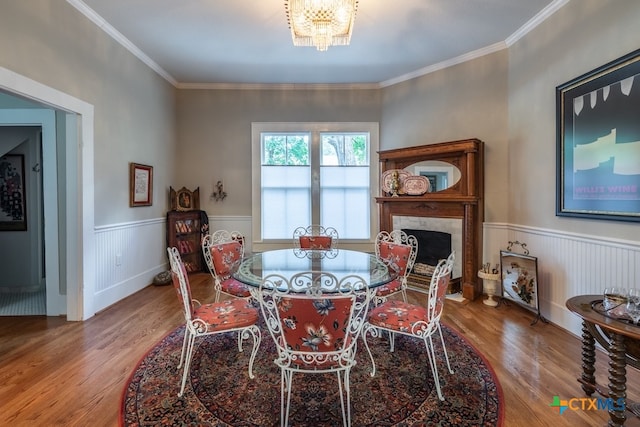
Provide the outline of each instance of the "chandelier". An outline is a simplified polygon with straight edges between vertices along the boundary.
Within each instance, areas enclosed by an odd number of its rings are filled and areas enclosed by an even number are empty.
[[[285,0],[285,6],[294,46],[315,46],[318,51],[326,51],[329,46],[348,45],[350,41],[358,0]]]

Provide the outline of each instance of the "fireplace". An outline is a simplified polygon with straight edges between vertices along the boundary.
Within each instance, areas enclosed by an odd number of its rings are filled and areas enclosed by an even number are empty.
[[[427,230],[405,229],[401,229],[408,235],[412,235],[417,238],[418,248],[415,264],[421,264],[435,267],[439,261],[448,257],[452,250],[451,243],[451,234],[443,232]]]
[[[416,260],[409,277],[409,281],[411,286],[427,291],[430,283],[433,270],[440,260],[445,259],[455,250],[456,255],[448,292],[455,293],[460,291],[461,274],[462,270],[460,257],[461,251],[461,221],[452,219],[409,217],[394,216],[394,229],[400,228],[407,234],[416,237],[418,244],[418,248]],[[421,228],[403,228],[408,226]]]
[[[451,235],[451,250],[456,252],[452,283],[457,281],[465,299],[473,300],[482,294],[482,284],[477,275],[480,264],[482,246],[483,196],[483,142],[476,139],[463,140],[396,149],[378,152],[382,173],[395,169],[401,169],[415,175],[420,174],[434,167],[431,162],[439,163],[436,167],[454,169],[453,177],[448,188],[418,195],[412,194],[401,194],[397,196],[386,194],[376,198],[380,214],[380,230],[403,229],[439,232]],[[421,246],[430,247],[429,243]]]

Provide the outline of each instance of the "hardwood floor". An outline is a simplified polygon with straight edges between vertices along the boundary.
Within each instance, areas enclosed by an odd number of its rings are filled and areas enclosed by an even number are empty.
[[[23,426],[57,425],[64,426],[117,426],[121,394],[128,376],[148,349],[183,321],[174,289],[170,286],[156,287],[150,286],[98,314],[85,322],[66,322],[64,318],[30,317],[0,317],[0,425]],[[555,325],[539,322],[531,327],[532,314],[516,305],[489,307],[479,299],[469,304],[447,301],[443,321],[458,331],[483,353],[497,374],[503,390],[505,405],[505,426],[598,426],[607,424],[608,414],[601,410],[581,411],[566,410],[561,416],[550,404],[556,394],[562,399],[585,397],[577,381],[580,371],[580,340]],[[212,300],[210,275],[196,274],[191,276],[194,297],[204,301]],[[628,397],[640,399],[640,373],[627,367]],[[596,375],[601,384],[607,385],[608,358],[600,351],[597,356]],[[629,414],[627,425],[640,426],[640,420]],[[415,301],[425,298],[424,294],[410,291],[410,298]]]

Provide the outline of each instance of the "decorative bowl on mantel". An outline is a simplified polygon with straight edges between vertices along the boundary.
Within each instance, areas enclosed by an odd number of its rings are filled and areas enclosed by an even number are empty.
[[[418,175],[410,175],[404,179],[401,185],[404,191],[408,195],[421,195],[426,193],[430,191],[430,183],[428,179],[424,176]]]
[[[404,188],[403,184],[406,178],[410,176],[410,173],[402,169],[391,169],[386,171],[382,173],[381,182],[382,190],[386,193],[393,194],[392,185],[393,175],[396,171],[398,174],[399,185],[398,194],[405,194]]]

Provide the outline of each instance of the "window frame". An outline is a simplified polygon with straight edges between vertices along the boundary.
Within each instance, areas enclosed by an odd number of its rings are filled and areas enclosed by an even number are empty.
[[[261,188],[262,155],[261,138],[261,133],[290,133],[295,132],[311,134],[311,138],[317,138],[322,133],[348,133],[361,132],[369,134],[369,153],[370,233],[369,239],[346,239],[340,238],[339,244],[341,248],[371,252],[379,224],[379,211],[375,198],[379,193],[379,163],[376,157],[379,147],[379,124],[375,122],[253,122],[251,126],[252,166],[252,246],[253,252],[261,252],[267,250],[291,248],[293,235],[287,239],[262,239],[262,232],[261,215],[262,211]],[[312,156],[311,161],[312,165],[320,159],[316,156]],[[300,224],[305,226],[310,224]]]

